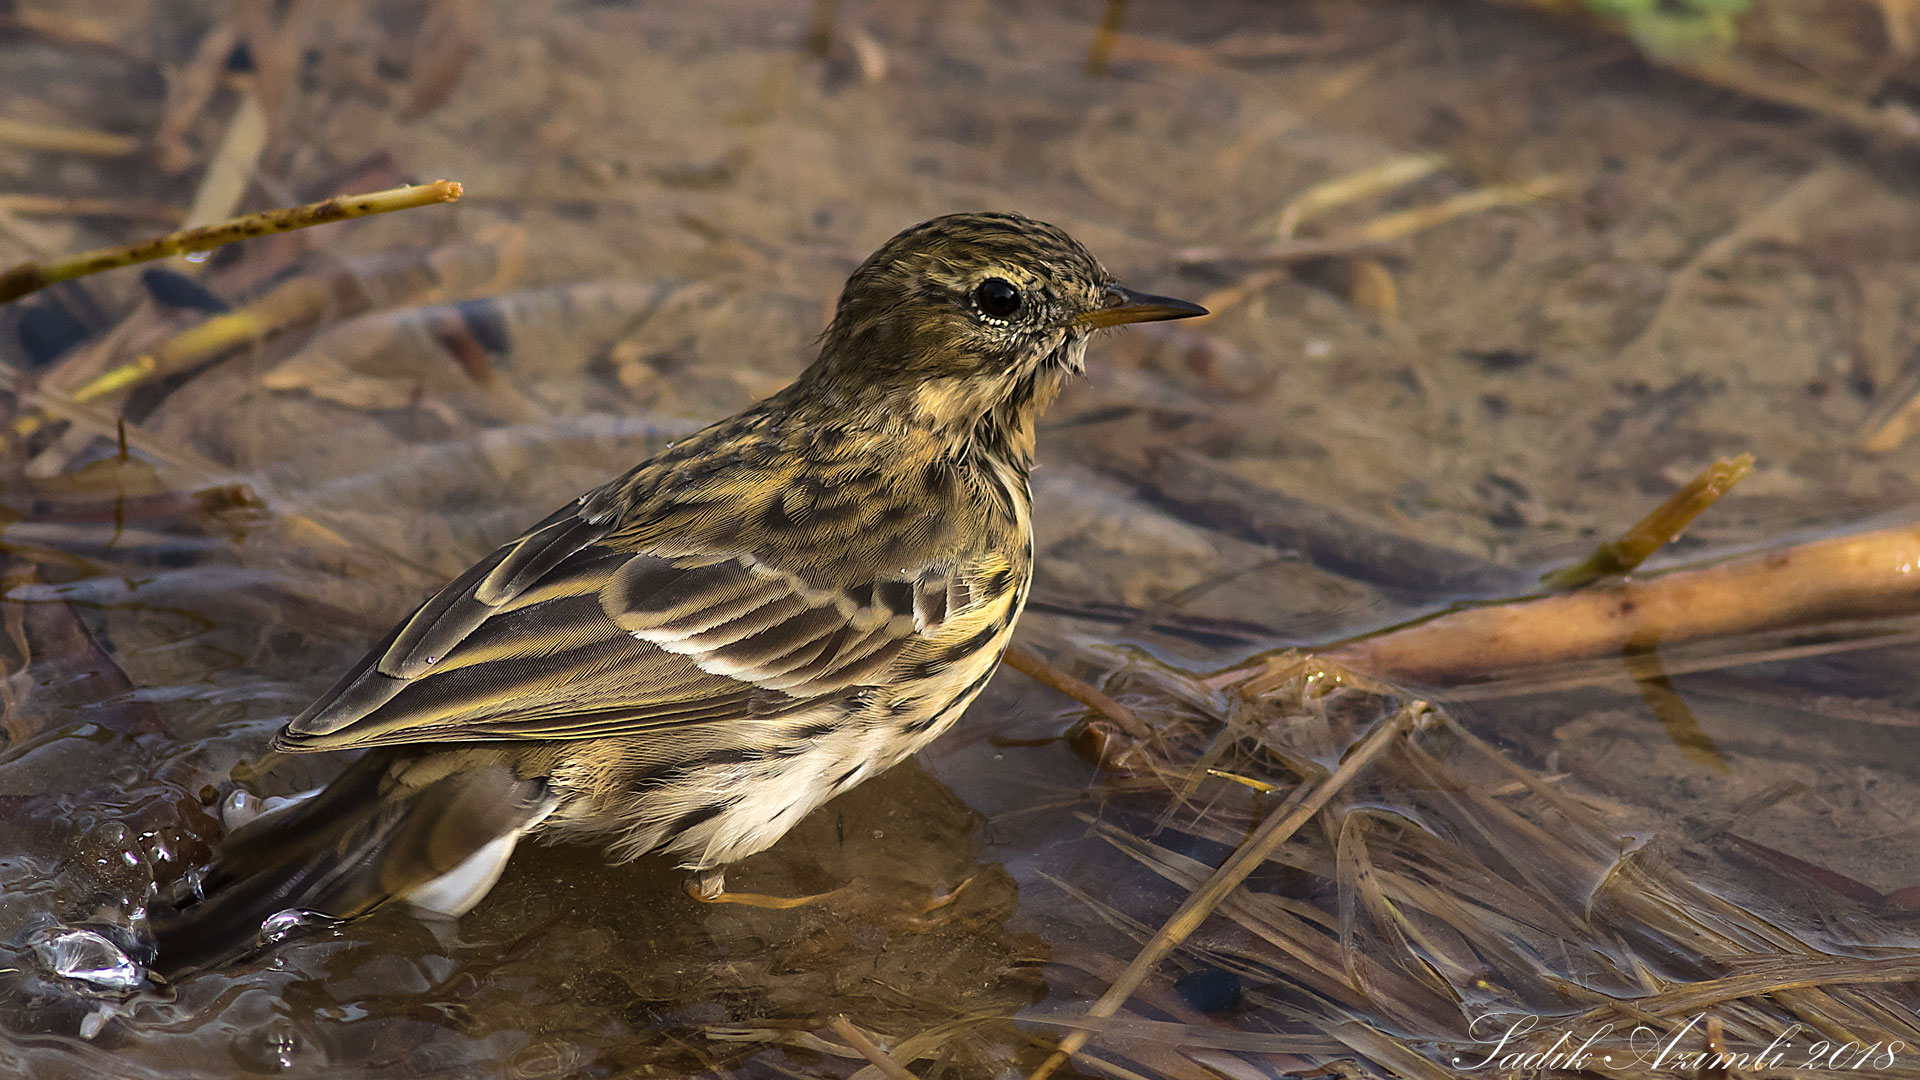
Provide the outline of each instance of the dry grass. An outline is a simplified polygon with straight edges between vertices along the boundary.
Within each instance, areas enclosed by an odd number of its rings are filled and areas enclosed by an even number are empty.
[[[1585,1043],[1588,1075],[1639,1076],[1753,1074],[1806,1075],[1821,1041],[1828,1069],[1837,1060],[1879,1076],[1920,1076],[1909,1048],[1920,1046],[1920,940],[1831,895],[1811,912],[1785,901],[1805,885],[1773,870],[1732,866],[1699,835],[1650,830],[1644,816],[1534,772],[1437,709],[1420,729],[1397,733],[1252,880],[1219,896],[1214,931],[1156,967],[1156,981],[1208,966],[1236,973],[1247,990],[1230,1039],[1203,1025],[1168,1023],[1158,1006],[1048,1017],[1111,1058],[1123,1069],[1168,1073],[1167,1053],[1230,1075],[1265,1075],[1347,1059],[1360,1075],[1445,1078],[1471,1066],[1489,1076],[1573,1075],[1570,1056]],[[1288,678],[1254,699],[1209,694],[1197,684],[1164,693],[1179,674],[1138,663],[1118,673],[1107,688],[1159,726],[1169,750],[1153,771],[1115,780],[1114,812],[1086,820],[1096,836],[1179,891],[1199,896],[1215,871],[1187,853],[1198,847],[1242,845],[1265,801],[1222,772],[1289,792],[1324,790],[1342,753],[1390,727],[1412,703],[1391,689],[1303,658]],[[1137,932],[1163,916],[1065,886],[1068,897]],[[1707,1060],[1709,1016],[1734,1071],[1689,1072]],[[1243,1071],[1220,1065],[1220,1053],[1242,1059]]]

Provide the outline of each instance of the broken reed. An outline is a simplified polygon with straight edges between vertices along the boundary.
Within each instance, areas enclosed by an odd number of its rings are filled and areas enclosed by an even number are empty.
[[[0,274],[0,303],[13,301],[58,282],[167,257],[210,250],[240,240],[398,210],[456,201],[463,193],[459,182],[441,180],[428,184],[402,187],[360,195],[335,197],[299,207],[276,209],[245,215],[212,225],[181,230],[139,243],[104,248],[48,262],[28,261]]]
[[[1142,662],[1124,668],[1116,686],[1163,735],[1171,751],[1153,768],[1114,778],[1085,823],[1118,853],[1172,890],[1122,888],[1113,880],[1056,883],[1112,926],[1161,926],[1096,1003],[1090,986],[1071,992],[1089,1003],[1022,1019],[1073,1029],[1031,1076],[1042,1077],[1093,1045],[1140,1073],[1187,1075],[1203,1064],[1227,1075],[1293,1070],[1343,1057],[1359,1059],[1369,1074],[1444,1080],[1469,1067],[1518,1076],[1500,1060],[1552,1053],[1562,1032],[1612,1057],[1608,1075],[1634,1078],[1684,1075],[1671,1062],[1697,1062],[1714,1047],[1751,1055],[1785,1032],[1802,1055],[1820,1038],[1880,1076],[1920,1077],[1920,1063],[1887,1048],[1920,1046],[1913,985],[1920,976],[1920,939],[1900,923],[1840,896],[1810,893],[1800,870],[1771,858],[1754,858],[1719,835],[1676,828],[1656,811],[1607,799],[1562,776],[1546,777],[1484,741],[1446,711],[1306,657],[1260,696],[1207,696],[1200,685],[1167,692],[1186,673]],[[1183,971],[1232,970],[1244,985],[1243,1019],[1211,1022],[1155,1019]],[[1249,797],[1230,781],[1183,775],[1224,770],[1272,784],[1275,795]],[[1252,889],[1237,884],[1239,863],[1256,859],[1283,877]],[[1190,853],[1221,844],[1238,849],[1218,870]],[[1151,983],[1147,1006],[1133,1012],[1125,1003]],[[1663,1064],[1635,1051],[1651,1044],[1667,1048]],[[1192,934],[1204,919],[1238,931]]]

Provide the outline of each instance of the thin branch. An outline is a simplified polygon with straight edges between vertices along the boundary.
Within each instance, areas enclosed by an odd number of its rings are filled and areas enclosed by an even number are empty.
[[[1283,241],[1293,238],[1303,222],[1328,210],[1394,191],[1425,178],[1446,167],[1448,163],[1445,155],[1430,151],[1423,151],[1387,159],[1369,167],[1336,177],[1310,187],[1291,200],[1282,208],[1275,226],[1276,239]]]
[[[1920,611],[1920,524],[1818,540],[1646,578],[1595,585],[1574,592],[1457,609],[1317,651],[1319,657],[1377,678],[1427,685],[1459,684],[1518,669],[1620,654],[1629,648],[1846,619],[1890,616]],[[1216,688],[1237,683],[1251,688],[1267,669],[1281,670],[1295,656],[1290,651],[1213,674],[1206,681]]]
[[[885,1050],[874,1042],[844,1015],[836,1015],[829,1023],[830,1027],[891,1080],[919,1080]]]
[[[95,273],[180,254],[204,251],[244,239],[392,211],[459,200],[463,190],[458,182],[441,180],[425,185],[398,188],[362,195],[337,197],[300,207],[277,209],[237,217],[221,223],[174,232],[144,242],[105,248],[53,261],[23,263],[0,275],[0,303],[12,301],[55,283]]]
[[[1126,11],[1126,0],[1107,0],[1106,7],[1100,24],[1089,50],[1087,73],[1093,77],[1101,77],[1108,73],[1115,48],[1118,42]]]
[[[1156,738],[1152,728],[1129,709],[1094,686],[1062,670],[1033,654],[1017,647],[1009,647],[1002,656],[1005,665],[1080,703],[1110,719],[1132,738],[1145,742]]]
[[[36,123],[8,118],[0,118],[0,143],[32,149],[74,153],[92,156],[127,156],[138,152],[143,144],[137,137],[83,129]]]
[[[1433,203],[1383,215],[1355,228],[1311,240],[1288,239],[1256,248],[1194,247],[1177,252],[1176,259],[1184,265],[1223,263],[1281,264],[1372,250],[1473,214],[1566,194],[1573,187],[1569,177],[1547,175],[1516,183],[1476,189]]]

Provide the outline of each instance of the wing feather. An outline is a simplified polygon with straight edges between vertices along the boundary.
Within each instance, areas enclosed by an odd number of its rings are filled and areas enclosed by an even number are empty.
[[[420,606],[322,698],[288,725],[278,745],[295,751],[436,741],[595,739],[741,718],[781,716],[815,706],[823,698],[882,680],[906,651],[982,595],[951,556],[920,558],[920,568],[858,581],[816,582],[743,551],[621,546],[611,535],[605,492],[598,492],[541,522],[467,571]]]
[[[426,672],[486,619],[527,587],[606,535],[607,527],[579,518],[577,505],[558,512],[463,575],[429,601],[409,619],[380,661],[379,670],[393,677],[410,680]]]

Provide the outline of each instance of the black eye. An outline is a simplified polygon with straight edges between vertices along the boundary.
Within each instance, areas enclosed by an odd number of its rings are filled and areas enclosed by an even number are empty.
[[[1022,296],[1018,289],[1006,280],[998,278],[989,278],[981,283],[974,291],[974,299],[981,312],[991,317],[1006,318],[1017,312],[1021,308]]]

